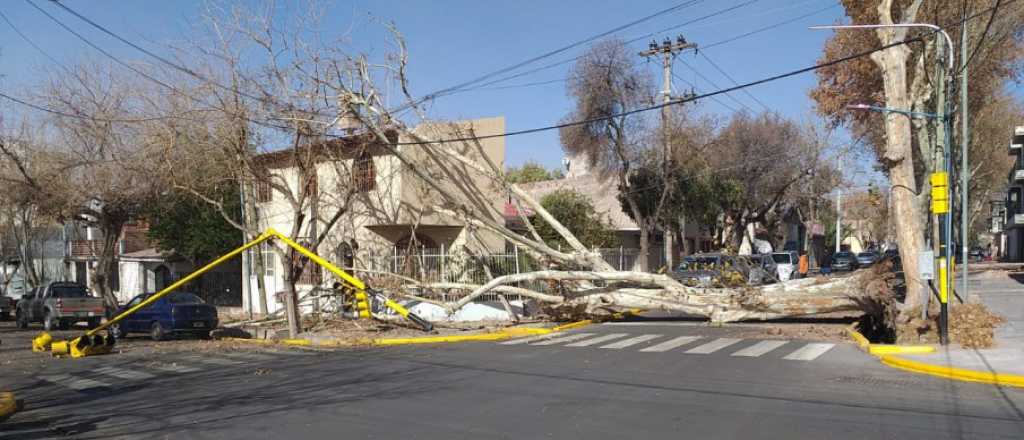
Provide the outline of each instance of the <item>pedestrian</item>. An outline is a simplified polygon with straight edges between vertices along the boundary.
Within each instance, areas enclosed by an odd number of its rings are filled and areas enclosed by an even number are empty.
[[[799,256],[798,269],[800,278],[803,278],[807,276],[809,269],[809,261],[808,256],[805,252]]]

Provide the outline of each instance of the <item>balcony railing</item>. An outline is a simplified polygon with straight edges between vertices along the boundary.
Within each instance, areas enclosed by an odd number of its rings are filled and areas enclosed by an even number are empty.
[[[71,257],[97,257],[102,248],[102,244],[100,240],[71,240],[69,244],[69,252]]]

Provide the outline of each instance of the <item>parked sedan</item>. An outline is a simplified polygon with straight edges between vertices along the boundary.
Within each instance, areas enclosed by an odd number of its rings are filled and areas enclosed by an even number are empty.
[[[857,262],[860,267],[868,267],[872,265],[878,261],[880,257],[877,253],[873,252],[862,252],[856,255]]]
[[[833,271],[848,271],[855,270],[859,268],[858,260],[854,254],[850,252],[838,252],[833,255],[832,263],[831,267]]]
[[[205,304],[203,300],[194,294],[186,292],[173,292],[146,307],[135,312],[114,326],[112,330],[116,337],[123,338],[132,333],[148,333],[153,340],[162,340],[174,335],[193,335],[205,338],[218,326],[218,315],[215,307]],[[129,309],[151,297],[154,293],[145,293],[137,296],[123,306],[119,313]]]

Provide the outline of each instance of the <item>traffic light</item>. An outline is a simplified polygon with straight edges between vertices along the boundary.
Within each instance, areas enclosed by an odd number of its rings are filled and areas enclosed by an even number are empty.
[[[355,314],[357,318],[370,318],[370,306],[368,296],[365,291],[361,290],[357,290],[354,295],[354,306]]]

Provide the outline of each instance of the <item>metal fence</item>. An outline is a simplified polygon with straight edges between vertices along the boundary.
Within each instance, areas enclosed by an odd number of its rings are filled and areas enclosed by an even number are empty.
[[[385,273],[395,274],[414,279],[423,283],[458,283],[482,285],[497,277],[530,272],[542,269],[527,253],[513,247],[511,252],[474,255],[458,250],[453,251],[444,247],[434,248],[421,247],[410,252],[406,249],[393,248],[384,252],[363,251],[356,254],[356,272],[362,271],[364,276],[371,279],[383,277]],[[604,248],[596,249],[609,264],[618,270],[637,270],[637,261],[640,253],[638,248]],[[507,284],[540,292],[549,292],[557,288],[555,284],[543,281],[509,283]],[[655,252],[651,259],[653,271],[659,268],[664,259],[660,252]],[[480,301],[498,301],[497,294],[481,296]],[[426,293],[431,296],[441,296],[442,300],[451,300],[450,294]],[[505,295],[508,300],[521,299],[515,295]],[[459,292],[455,297],[461,296],[467,292]]]

